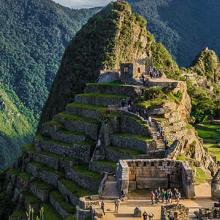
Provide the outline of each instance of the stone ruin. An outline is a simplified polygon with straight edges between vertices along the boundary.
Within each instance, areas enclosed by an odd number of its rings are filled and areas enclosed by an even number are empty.
[[[212,198],[218,200],[220,200],[220,168],[214,176],[211,183],[211,190]]]
[[[121,192],[122,190],[125,194],[129,194],[129,192],[139,189],[148,189],[150,190],[158,188],[177,188],[184,193],[185,198],[194,198],[195,196],[193,178],[193,171],[186,162],[179,161],[166,159],[141,159],[133,160],[120,160],[118,164],[116,173],[118,184]]]
[[[195,211],[194,213],[197,219],[201,220],[205,220],[210,219],[208,220],[220,219],[220,208],[217,208],[215,207],[210,209],[208,208],[202,208],[198,210],[200,211]]]
[[[189,209],[184,206],[180,204],[181,205],[172,205],[162,206],[161,209],[161,220],[188,220],[189,218]]]

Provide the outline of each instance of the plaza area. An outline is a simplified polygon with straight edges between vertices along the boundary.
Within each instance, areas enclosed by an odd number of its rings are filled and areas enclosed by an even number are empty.
[[[148,213],[153,213],[154,215],[154,220],[160,220],[161,218],[161,206],[166,205],[164,202],[164,204],[160,203],[159,204],[151,205],[151,201],[149,200],[127,200],[121,203],[119,208],[119,212],[115,213],[113,201],[108,200],[110,201],[105,201],[105,209],[106,213],[103,219],[104,220],[111,220],[115,219],[120,220],[139,220],[143,219],[143,217],[139,217],[139,218],[133,216],[134,210],[137,207],[141,209],[143,214],[144,210]],[[198,185],[195,187],[196,195],[196,199],[188,200],[190,199],[183,199],[179,202],[190,209],[189,210],[190,214],[190,219],[195,219],[194,212],[200,208],[209,208],[213,207],[214,202],[211,198],[211,188],[210,184],[206,183],[202,183],[204,184]],[[173,201],[173,204],[175,204],[175,201]]]

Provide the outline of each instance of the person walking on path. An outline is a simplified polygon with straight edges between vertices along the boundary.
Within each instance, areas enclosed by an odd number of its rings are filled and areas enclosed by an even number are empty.
[[[152,206],[155,202],[155,194],[152,190],[151,192],[151,198]]]
[[[118,213],[119,206],[120,204],[120,200],[118,199],[116,199],[114,205],[115,203],[115,212]]]
[[[181,196],[181,194],[177,189],[176,194],[176,200],[177,206],[179,204]]]
[[[146,211],[144,211],[143,216],[143,220],[148,220],[148,215]]]
[[[168,202],[171,203],[172,203],[173,194],[170,188],[168,191]]]
[[[104,216],[105,214],[105,205],[103,201],[101,203],[101,211],[102,209]]]

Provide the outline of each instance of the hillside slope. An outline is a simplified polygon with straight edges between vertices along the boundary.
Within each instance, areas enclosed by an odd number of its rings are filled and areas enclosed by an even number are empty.
[[[128,0],[128,2],[132,4],[135,10],[147,18],[149,30],[154,34],[156,38],[164,44],[176,59],[179,65],[183,66],[190,65],[192,61],[201,50],[202,48],[207,47],[214,49],[220,55],[220,43],[218,39],[220,38],[220,31],[218,27],[220,19],[219,13],[220,7],[220,1],[216,0],[209,1],[203,0],[179,0],[181,1],[173,0]]]
[[[0,152],[0,169],[10,165],[17,159],[17,157],[21,155],[22,149],[22,145],[23,145],[31,141],[31,137],[32,137],[35,129],[31,124],[36,124],[34,121],[33,115],[22,103],[16,95],[12,90],[8,89],[1,84],[0,85],[0,147],[1,145]]]
[[[13,89],[26,106],[32,110],[37,114],[39,114],[46,99],[52,82],[57,71],[59,62],[65,48],[72,37],[81,27],[87,20],[91,16],[99,9],[72,10],[59,5],[50,0],[21,0],[17,1],[11,0],[0,0],[0,24],[1,28],[0,33],[0,60],[1,64],[0,68],[1,82]]]

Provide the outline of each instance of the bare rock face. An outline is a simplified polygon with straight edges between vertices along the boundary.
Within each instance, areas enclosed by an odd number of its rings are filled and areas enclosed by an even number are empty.
[[[203,144],[196,131],[189,123],[190,116],[191,110],[191,100],[187,92],[187,86],[185,82],[178,81],[176,88],[172,91],[174,95],[176,94],[177,99],[173,100],[172,99],[163,104],[163,109],[165,110],[164,119],[161,124],[164,129],[165,136],[170,143],[174,142],[175,140],[179,140],[179,151],[177,155],[184,155],[188,158],[192,159],[194,164],[198,163],[206,169],[211,171],[212,174],[214,174],[216,170],[216,163],[211,156],[207,153],[203,147]]]

